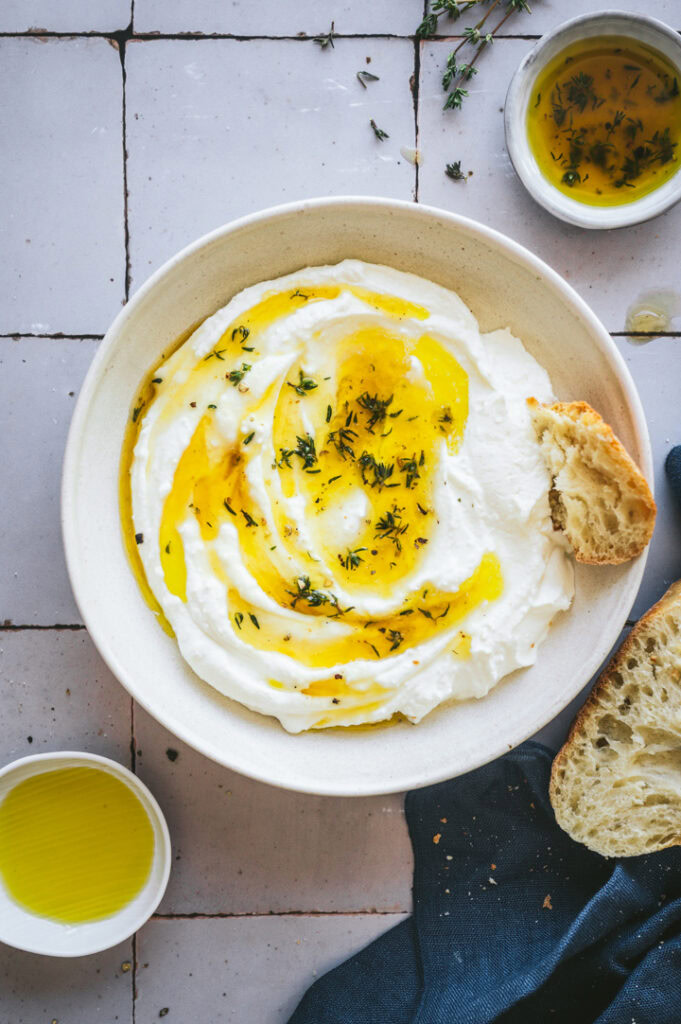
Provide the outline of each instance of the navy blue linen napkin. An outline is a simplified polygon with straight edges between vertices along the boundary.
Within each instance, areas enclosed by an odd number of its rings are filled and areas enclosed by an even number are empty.
[[[681,848],[624,860],[606,860],[574,842],[556,825],[547,794],[552,754],[536,742],[528,742],[502,758],[467,775],[406,796],[406,816],[415,857],[413,915],[314,984],[296,1010],[289,1024],[552,1024],[681,1024]]]

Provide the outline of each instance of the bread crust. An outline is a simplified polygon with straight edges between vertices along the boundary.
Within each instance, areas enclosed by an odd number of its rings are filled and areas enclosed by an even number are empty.
[[[540,403],[534,398],[528,398],[527,403],[536,425],[542,409],[546,409],[558,416],[564,417],[590,432],[606,447],[613,478],[617,480],[618,484],[641,503],[643,512],[640,523],[641,536],[637,545],[606,556],[595,556],[589,551],[572,543],[574,554],[577,561],[587,564],[621,564],[639,555],[650,541],[654,528],[657,508],[647,480],[608,423],[587,403],[582,401],[547,403]],[[555,529],[562,528],[553,516]]]
[[[634,642],[672,610],[681,620],[681,579],[672,584],[663,596],[639,619],[600,675],[585,703],[580,710],[572,724],[565,742],[553,760],[549,786],[549,796],[558,820],[559,815],[561,795],[555,792],[560,782],[559,773],[569,762],[576,744],[582,733],[596,716],[601,714],[603,707],[602,697],[613,697],[615,690],[613,683],[614,674],[622,670],[634,651]],[[681,844],[681,829],[678,834],[656,849],[662,849]],[[637,850],[630,855],[636,855],[641,851]],[[652,675],[652,663],[650,669]]]

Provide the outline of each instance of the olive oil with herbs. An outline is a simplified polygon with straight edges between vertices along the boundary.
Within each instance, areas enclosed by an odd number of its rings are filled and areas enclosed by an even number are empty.
[[[532,92],[526,118],[530,147],[544,176],[562,192],[583,203],[608,207],[634,201],[662,185],[678,171],[681,134],[681,95],[678,71],[662,53],[628,38],[598,37],[579,41],[559,53],[537,78]]]

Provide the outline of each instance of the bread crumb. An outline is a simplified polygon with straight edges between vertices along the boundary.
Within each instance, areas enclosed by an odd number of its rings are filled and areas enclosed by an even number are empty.
[[[542,905],[543,909],[547,909],[552,910],[553,908],[550,894],[547,894],[544,900]]]
[[[441,838],[441,833],[438,833],[433,836],[433,843],[437,845],[439,842]]]
[[[490,868],[491,866],[491,870],[496,870],[496,865],[495,863],[491,863]]]
[[[440,820],[441,823],[445,824],[447,823],[447,819],[446,817],[442,817]]]

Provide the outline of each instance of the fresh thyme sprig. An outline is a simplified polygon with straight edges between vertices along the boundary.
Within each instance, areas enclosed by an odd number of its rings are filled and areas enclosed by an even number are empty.
[[[464,101],[469,94],[464,85],[478,72],[477,63],[484,49],[493,42],[495,36],[511,16],[518,11],[531,11],[527,0],[505,0],[506,12],[489,31],[482,31],[492,13],[498,8],[503,0],[492,0],[489,8],[474,26],[469,26],[464,29],[462,39],[448,56],[442,80],[443,89],[447,94],[443,109],[461,109]],[[464,12],[474,7],[490,2],[490,0],[433,0],[432,7],[416,30],[417,38],[425,38],[436,33],[438,20],[443,14],[456,19]],[[458,64],[457,55],[465,46],[475,47],[473,55],[470,60]]]
[[[434,0],[431,8],[416,30],[416,37],[423,38],[434,35],[437,29],[439,18],[445,15],[456,21],[464,12],[487,0]]]
[[[378,127],[374,119],[371,119],[369,123],[373,131],[375,136],[379,141],[383,141],[389,138],[389,134],[383,130]]]

